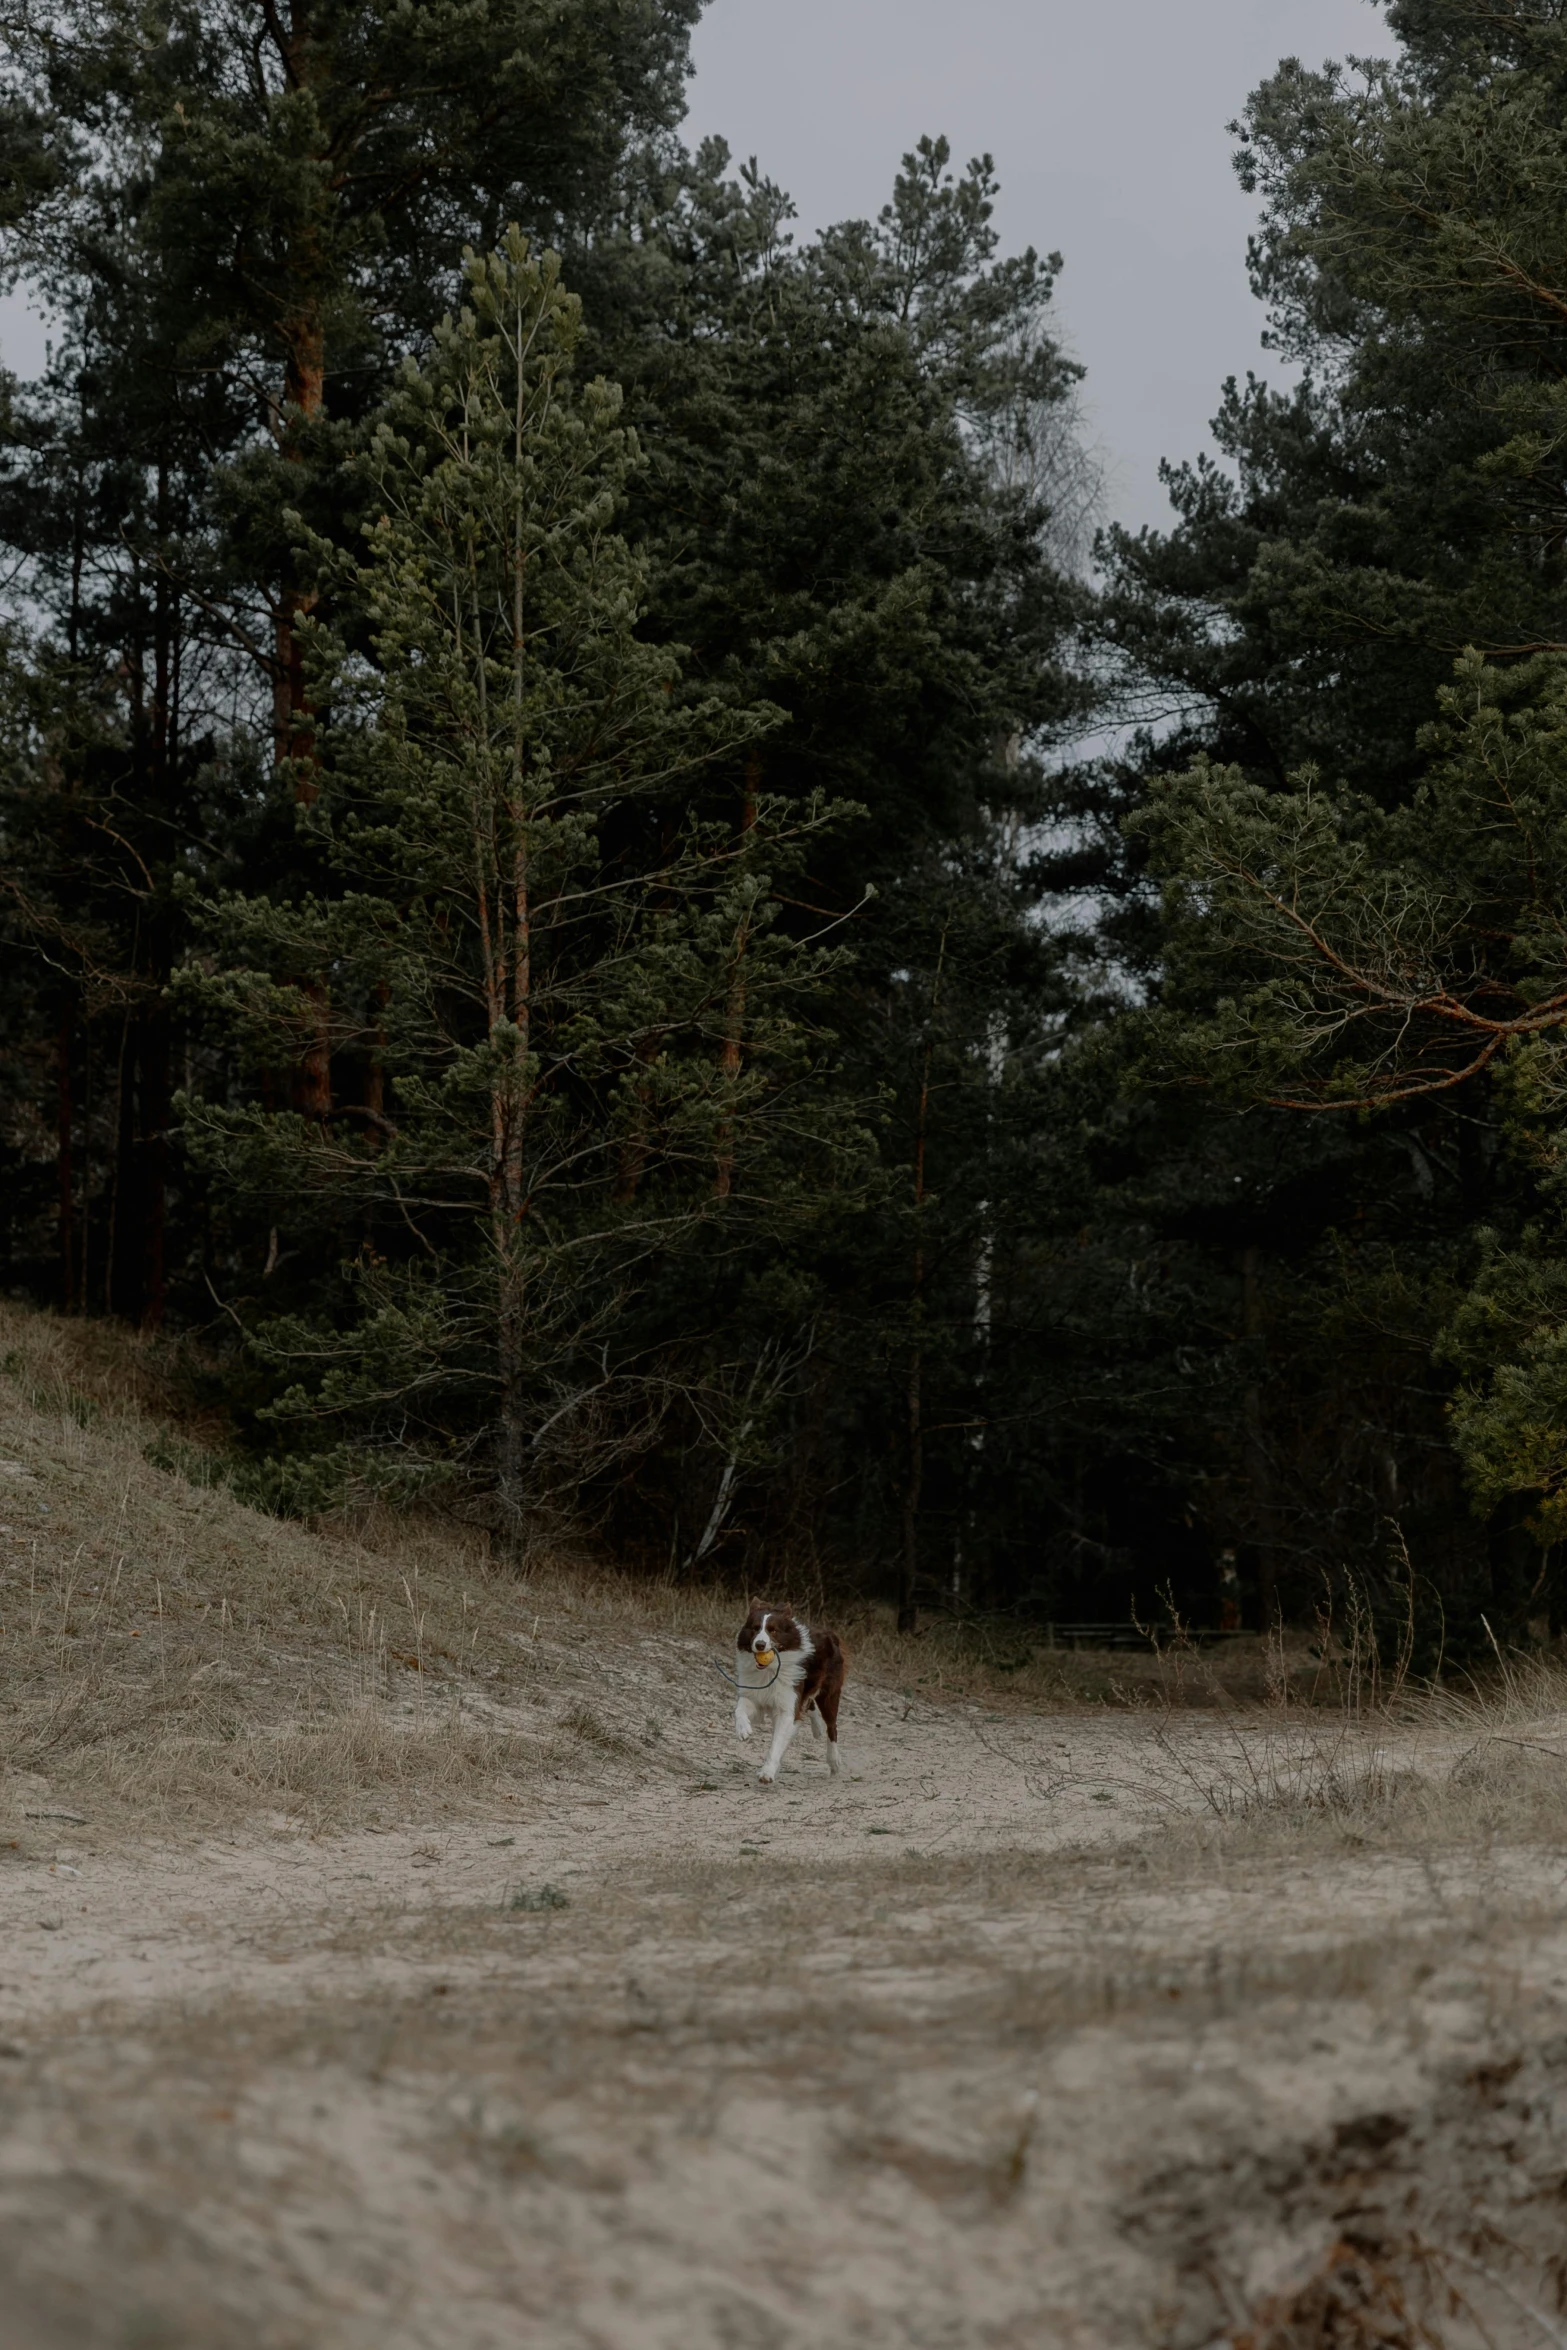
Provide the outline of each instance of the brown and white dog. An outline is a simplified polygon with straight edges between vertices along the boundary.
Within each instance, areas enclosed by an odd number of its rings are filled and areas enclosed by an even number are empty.
[[[743,1742],[751,1739],[755,1712],[772,1711],[772,1746],[758,1777],[765,1783],[773,1783],[800,1719],[809,1715],[814,1736],[821,1738],[825,1724],[829,1770],[836,1775],[842,1767],[837,1735],[838,1712],[846,1670],[846,1651],[832,1632],[813,1632],[786,1607],[772,1606],[756,1600],[737,1636],[737,1678],[741,1692],[735,1710],[736,1733]]]

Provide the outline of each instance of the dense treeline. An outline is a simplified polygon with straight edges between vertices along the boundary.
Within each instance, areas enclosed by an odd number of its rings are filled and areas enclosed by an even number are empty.
[[[694,0],[186,6],[83,0],[8,19],[0,197],[10,257],[58,321],[47,376],[6,387],[0,505],[12,610],[3,648],[3,1222],[10,1283],[65,1309],[184,1329],[233,1426],[235,1478],[277,1508],[429,1486],[515,1546],[573,1524],[659,1564],[777,1562],[927,1603],[1079,1619],[1149,1611],[1303,1618],[1355,1591],[1447,1652],[1556,1620],[1567,1396],[1557,1057],[1567,1006],[1563,428],[1567,23],[1554,0],[1407,0],[1391,65],[1278,71],[1240,125],[1239,169],[1262,203],[1251,269],[1298,388],[1226,387],[1215,461],[1173,466],[1169,531],[1107,534],[1089,571],[1074,367],[1051,323],[1056,260],[999,251],[990,170],[922,140],[878,216],[799,240],[781,190],[676,137]],[[1118,725],[1124,752],[1084,763],[1072,746]]]
[[[1387,1596],[1412,1575],[1426,1654],[1483,1644],[1489,1626],[1560,1625],[1555,1499],[1565,1426],[1553,1384],[1558,1142],[1553,1073],[1562,982],[1559,718],[1563,630],[1561,229],[1567,189],[1567,22],[1555,0],[1404,0],[1387,11],[1400,46],[1392,63],[1315,72],[1287,63],[1248,105],[1237,162],[1263,208],[1250,262],[1277,346],[1305,363],[1298,390],[1228,386],[1216,429],[1226,465],[1173,469],[1174,530],[1113,540],[1099,624],[1137,682],[1182,716],[1132,772],[1096,779],[1105,879],[1122,908],[1116,935],[1150,978],[1142,1066],[1167,1084],[1155,1124],[1167,1248],[1228,1223],[1232,1291],[1251,1357],[1232,1422],[1257,1579],[1295,1612],[1347,1566]],[[1136,883],[1148,871],[1165,883],[1157,913]]]

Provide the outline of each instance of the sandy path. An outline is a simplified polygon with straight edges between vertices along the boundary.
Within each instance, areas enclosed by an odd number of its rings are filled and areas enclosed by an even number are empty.
[[[1161,1866],[1157,1823],[1179,1821],[1238,1768],[1223,1725],[1106,1715],[990,1716],[860,1688],[839,1781],[801,1739],[777,1788],[760,1788],[693,1656],[644,1759],[616,1750],[498,1788],[490,1817],[322,1837],[285,1818],[241,1834],[156,1842],[36,1817],[61,1806],[42,1781],[15,1784],[0,1904],[0,2350],[501,2350],[792,2350],[793,2344],[1217,2346],[1269,2300],[1337,2269],[1346,2200],[1399,2218],[1397,2291],[1455,2289],[1405,2242],[1417,2222],[1450,2262],[1469,2257],[1445,2214],[1486,2194],[1488,2130],[1506,2137],[1504,2221],[1530,2292],[1559,2212],[1561,1992],[1567,1973],[1562,1865],[1534,1853],[1441,1863],[1381,1856]],[[1540,2343],[1506,2293],[1468,2278],[1493,2344]],[[1484,2095],[1463,2086],[1498,2047],[1506,2085]]]
[[[1114,1845],[1162,1820],[1203,1813],[1202,1788],[1233,1782],[1236,1734],[1202,1718],[1157,1725],[1126,1714],[985,1715],[976,1707],[942,1709],[861,1687],[844,1731],[846,1770],[834,1780],[810,1736],[798,1736],[776,1786],[757,1784],[757,1752],[734,1741],[722,1697],[695,1705],[640,1771],[615,1756],[498,1790],[493,1818],[324,1836],[279,1813],[259,1832],[165,1843],[100,1834],[94,1822],[48,1817],[61,1803],[42,1780],[11,1792],[12,1849],[0,1849],[0,2031],[118,2001],[135,2005],[226,1994],[273,1996],[272,1968],[291,1965],[300,1985],[342,1984],[329,1944],[352,1926],[502,1906],[515,1892],[614,1881],[619,1868],[680,1870],[730,1862],[831,1871],[896,1856],[938,1861]],[[397,1981],[405,1962],[372,1946],[361,1957],[364,1983]]]

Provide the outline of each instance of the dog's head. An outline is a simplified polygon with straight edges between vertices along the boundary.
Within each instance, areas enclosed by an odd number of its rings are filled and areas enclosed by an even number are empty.
[[[758,1599],[753,1601],[749,1612],[737,1635],[736,1644],[738,1651],[748,1651],[757,1656],[796,1649],[802,1645],[800,1628],[790,1608]]]

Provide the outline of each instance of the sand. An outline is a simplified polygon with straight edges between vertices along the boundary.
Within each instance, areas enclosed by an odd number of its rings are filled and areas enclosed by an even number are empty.
[[[802,1738],[773,1789],[759,1786],[701,1641],[599,1634],[591,1656],[604,1739],[498,1777],[472,1817],[405,1812],[341,1833],[284,1812],[185,1832],[87,1816],[43,1772],[9,1778],[0,1896],[0,2343],[8,2350],[256,2346],[733,2350],[744,2344],[1176,2346],[1567,2342],[1567,1893],[1550,1843],[1411,1850],[1225,1823],[1211,1800],[1321,1730],[1083,1711],[996,1714],[851,1684],[840,1780]],[[1430,1778],[1453,1765],[1451,1733],[1356,1732],[1355,1768]]]

